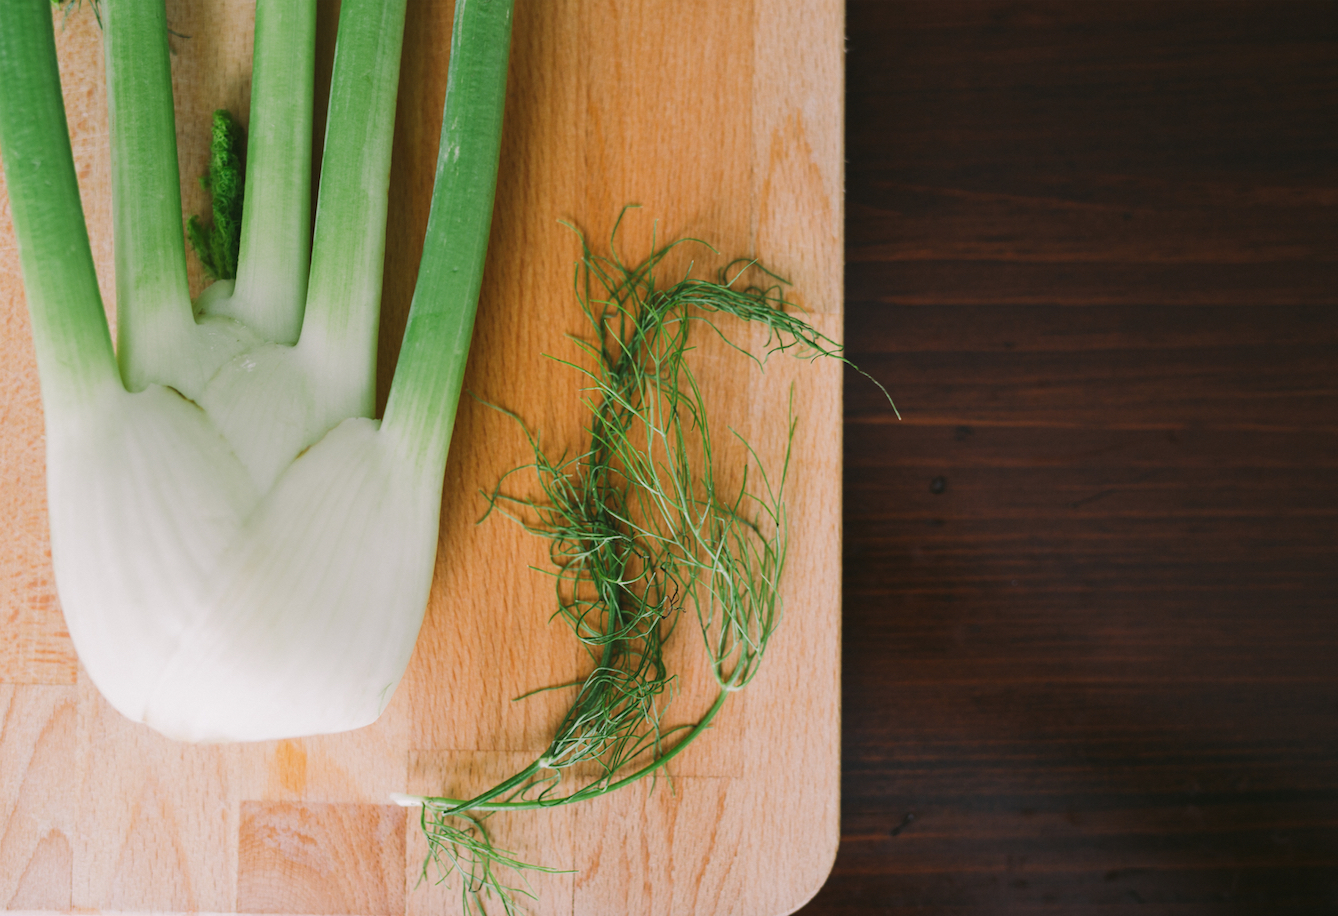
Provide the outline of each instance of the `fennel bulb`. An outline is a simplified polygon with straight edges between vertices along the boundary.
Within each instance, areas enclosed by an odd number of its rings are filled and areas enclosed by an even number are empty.
[[[373,419],[375,360],[391,139],[406,0],[345,0],[341,12],[314,240],[310,232],[310,147],[316,0],[259,0],[247,184],[236,282],[219,281],[191,304],[187,285],[163,0],[103,0],[112,154],[119,343],[113,353],[84,225],[60,93],[49,2],[0,0],[0,143],[37,353],[47,435],[48,498],[57,589],[76,650],[98,690],[124,715],[183,741],[262,740],[342,731],[372,723],[386,706],[408,663],[425,609],[435,558],[443,472],[477,303],[495,185],[511,19],[510,0],[457,0],[442,141],[422,264],[385,418]]]

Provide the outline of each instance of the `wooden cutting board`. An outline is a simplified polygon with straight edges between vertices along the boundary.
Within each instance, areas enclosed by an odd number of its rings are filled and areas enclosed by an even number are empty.
[[[478,493],[528,456],[516,425],[465,397],[447,471],[438,566],[428,614],[408,673],[381,721],[357,732],[311,739],[227,746],[183,746],[120,718],[83,675],[65,630],[49,564],[40,401],[11,224],[0,199],[0,571],[0,903],[11,910],[402,914],[458,912],[460,889],[418,882],[426,848],[413,815],[389,803],[391,792],[469,795],[526,764],[544,748],[568,698],[555,691],[517,702],[519,694],[581,676],[584,657],[563,625],[549,622],[552,598],[544,545],[501,518],[475,524],[485,506]],[[570,221],[602,244],[623,204],[640,203],[619,238],[626,256],[644,255],[652,240],[690,234],[713,242],[726,257],[760,255],[787,277],[820,330],[841,337],[843,6],[839,0],[520,0],[516,20],[500,182],[487,272],[466,386],[479,397],[517,410],[554,448],[580,441],[577,373],[543,356],[578,357],[566,334],[582,330],[571,283],[577,240],[558,220]],[[762,373],[705,335],[696,365],[720,431],[732,426],[776,459],[792,383],[799,424],[789,500],[792,534],[783,623],[755,683],[728,703],[713,728],[652,791],[643,783],[580,806],[494,818],[495,839],[527,860],[575,871],[533,878],[539,914],[782,914],[800,907],[826,879],[838,842],[841,398],[839,366],[773,357]],[[410,3],[397,118],[381,352],[382,403],[403,327],[429,202],[446,75],[450,2]],[[185,207],[195,213],[206,207],[194,177],[204,171],[209,113],[217,107],[248,111],[250,35],[248,4],[174,0],[168,2]],[[106,110],[98,32],[87,8],[57,26],[65,93],[86,212],[108,309],[114,313]],[[682,679],[667,721],[691,722],[712,698],[692,626],[679,628],[672,660]],[[330,9],[321,14],[322,58],[327,69],[335,19]],[[762,345],[758,331],[730,328],[747,345]],[[723,262],[702,249],[697,260],[712,270]]]

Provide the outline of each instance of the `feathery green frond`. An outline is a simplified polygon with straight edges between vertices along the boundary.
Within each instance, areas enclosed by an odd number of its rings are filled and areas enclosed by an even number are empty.
[[[796,421],[787,404],[786,446],[777,469],[767,470],[762,456],[740,436],[745,468],[724,468],[712,438],[708,406],[690,365],[691,329],[703,324],[757,364],[762,360],[730,341],[727,319],[763,324],[769,332],[766,351],[844,360],[841,346],[796,315],[782,280],[752,260],[733,261],[713,281],[684,276],[662,285],[656,272],[668,254],[692,239],[655,248],[645,260],[629,265],[616,254],[616,226],[608,255],[596,255],[583,241],[574,286],[591,335],[575,341],[590,365],[563,361],[585,377],[589,443],[578,455],[551,455],[513,412],[532,448],[533,462],[508,474],[486,498],[490,507],[549,541],[556,610],[593,662],[583,682],[536,690],[579,688],[545,752],[525,769],[471,798],[401,796],[400,803],[423,805],[422,824],[434,861],[449,861],[462,880],[467,910],[483,912],[486,896],[514,913],[526,864],[493,846],[482,824],[492,813],[559,806],[601,796],[660,772],[708,728],[728,698],[753,681],[782,616],[781,581],[789,549],[785,488]],[[665,664],[664,649],[684,613],[694,618],[719,690],[712,706],[694,723],[664,724],[677,677]],[[505,490],[522,470],[532,474],[539,492],[520,496]]]

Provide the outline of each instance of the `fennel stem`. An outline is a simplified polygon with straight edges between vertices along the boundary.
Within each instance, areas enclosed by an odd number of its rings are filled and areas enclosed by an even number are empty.
[[[169,384],[170,367],[181,336],[192,323],[187,276],[165,5],[124,0],[107,0],[103,24],[109,121],[117,322],[117,357],[127,390],[138,391],[153,383]]]
[[[246,194],[265,202],[264,208],[245,208],[242,213],[238,273],[230,316],[256,329],[268,340],[289,345],[297,342],[303,318],[311,256],[311,155],[313,120],[315,43],[317,5],[315,0],[289,0],[283,3],[257,2],[254,33],[251,114],[246,147]]]
[[[10,103],[0,106],[0,138],[8,199],[19,245],[19,250],[46,414],[89,401],[106,388],[120,383],[83,214],[59,80],[51,6],[6,0],[0,6],[0,83]],[[59,269],[44,269],[45,265],[59,265]]]

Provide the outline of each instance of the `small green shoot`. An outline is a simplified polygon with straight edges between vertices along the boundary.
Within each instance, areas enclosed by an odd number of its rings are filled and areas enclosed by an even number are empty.
[[[236,279],[242,231],[246,138],[244,129],[228,111],[219,108],[213,115],[210,149],[210,161],[207,173],[200,178],[200,184],[212,197],[212,223],[205,224],[196,216],[191,216],[187,224],[187,235],[196,254],[209,277],[215,280]]]

